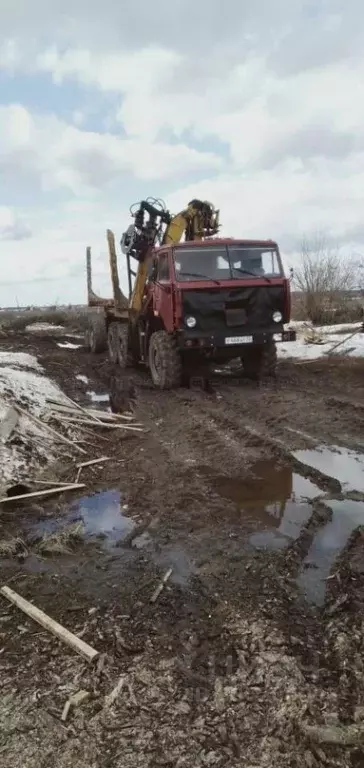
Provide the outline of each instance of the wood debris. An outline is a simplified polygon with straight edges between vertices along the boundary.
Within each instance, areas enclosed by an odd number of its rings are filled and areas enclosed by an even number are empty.
[[[80,705],[85,701],[87,701],[90,697],[90,692],[85,690],[81,690],[71,696],[70,697],[65,704],[62,712],[61,719],[62,722],[66,722],[69,713],[71,708],[75,708]]]
[[[309,725],[306,723],[301,723],[301,729],[305,736],[314,742],[322,744],[338,745],[343,746],[354,746],[364,744],[364,724],[335,725],[327,725],[323,726],[317,725]]]
[[[121,692],[124,686],[125,681],[125,677],[124,675],[120,677],[118,682],[112,691],[105,697],[104,704],[104,708],[109,709],[116,700]]]
[[[111,460],[111,457],[103,456],[102,457],[79,463],[75,466],[79,469],[96,464],[106,462]]]
[[[20,414],[30,419],[31,420],[45,431],[52,435],[52,438],[57,438],[57,440],[62,441],[66,443],[76,450],[81,453],[86,454],[86,451],[78,445],[62,434],[58,432],[45,423],[40,419],[36,417],[28,411],[21,409],[16,403],[13,408]]]
[[[57,487],[48,488],[40,491],[36,491],[12,496],[7,496],[0,499],[0,504],[15,502],[16,501],[46,496],[53,495],[65,492],[70,490],[74,490],[84,488],[86,484],[75,483],[71,484],[65,485],[60,485]]]
[[[72,406],[49,399],[46,403],[49,403],[49,410],[45,415],[46,419],[51,419],[68,426],[75,425],[86,431],[86,426],[93,430],[97,427],[112,429],[127,430],[137,432],[144,432],[145,430],[142,424],[136,422],[134,416],[127,414],[117,414],[93,408],[90,409],[82,408],[82,412]]]
[[[92,661],[99,655],[98,652],[78,637],[72,633],[13,590],[7,586],[3,586],[0,591],[3,596],[21,610],[27,615],[65,643],[88,661]]]
[[[150,600],[151,603],[155,603],[163,590],[166,584],[170,578],[173,572],[173,568],[169,568],[164,575],[161,581],[155,590]]]

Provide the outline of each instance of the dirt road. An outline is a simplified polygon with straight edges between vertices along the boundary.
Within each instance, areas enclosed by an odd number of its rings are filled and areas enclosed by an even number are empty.
[[[0,755],[6,768],[60,768],[244,766],[278,767],[362,765],[364,722],[363,650],[364,544],[360,527],[364,520],[364,360],[280,364],[276,382],[262,386],[217,375],[210,394],[194,388],[161,394],[153,390],[144,371],[124,376],[122,389],[146,433],[136,434],[107,430],[86,436],[89,458],[107,454],[113,461],[84,469],[85,497],[63,496],[59,501],[0,513],[0,536],[13,532],[29,545],[38,535],[82,518],[87,535],[68,552],[41,557],[32,555],[0,559],[1,583],[6,582],[100,651],[102,663],[91,667],[9,605],[0,603],[0,671],[3,695],[0,705]],[[63,335],[9,333],[2,341],[2,348],[35,354],[50,376],[75,401],[106,407],[113,372],[105,356],[92,358],[80,347],[59,347]],[[90,696],[63,724],[59,718],[68,695],[83,688]],[[53,469],[62,481],[75,477],[70,458]],[[105,707],[105,697],[123,674],[124,685],[112,707]],[[174,569],[155,604],[149,600],[165,572]]]

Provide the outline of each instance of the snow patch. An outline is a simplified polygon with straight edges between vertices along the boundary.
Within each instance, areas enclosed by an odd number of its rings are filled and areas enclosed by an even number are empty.
[[[43,323],[39,322],[40,323],[33,323],[26,326],[25,331],[28,332],[43,332],[60,331],[64,331],[64,326],[47,323]]]
[[[27,353],[16,353],[9,351],[0,351],[0,366],[9,365],[14,368],[28,368],[39,371],[42,371],[43,369],[36,357]]]
[[[70,342],[66,342],[60,343],[62,342],[57,342],[57,346],[61,348],[76,349],[78,349],[82,346],[79,344],[75,344]]]
[[[39,418],[44,411],[50,410],[46,400],[50,398],[62,401],[65,397],[58,386],[42,374],[42,369],[37,360],[30,355],[9,352],[2,353],[7,365],[0,365],[0,430],[2,421],[6,418],[9,408],[15,405]],[[63,443],[56,446],[52,436],[35,423],[28,415],[19,414],[18,421],[14,430],[5,440],[1,439],[0,431],[0,487],[4,488],[15,481],[27,480],[40,466],[44,466],[56,458],[57,451]],[[34,370],[24,370],[30,367],[29,362]]]
[[[294,342],[285,342],[277,344],[277,349],[278,357],[282,359],[294,358],[303,359],[309,359],[330,358],[329,352],[335,345],[340,343],[342,335],[342,343],[333,351],[333,355],[345,355],[351,357],[364,357],[364,333],[361,332],[362,323],[344,324],[333,326],[326,326],[314,327],[314,331],[318,334],[316,335],[322,339],[322,343],[312,343],[305,341],[305,333],[313,326],[309,323],[296,323],[292,322],[286,328],[294,328],[297,332],[297,340]],[[349,338],[344,337],[350,337],[356,330],[357,333]]]

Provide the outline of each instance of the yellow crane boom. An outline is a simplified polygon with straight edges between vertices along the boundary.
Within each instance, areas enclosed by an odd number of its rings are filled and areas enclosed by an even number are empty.
[[[219,213],[210,202],[193,199],[184,210],[173,216],[166,210],[161,201],[149,199],[140,203],[138,209],[132,213],[134,222],[123,235],[121,242],[122,251],[128,256],[134,257],[138,263],[133,290],[130,297],[129,308],[131,315],[135,317],[141,311],[145,286],[148,274],[148,264],[154,248],[158,245],[166,245],[180,242],[184,236],[187,241],[201,240],[206,237],[210,237],[218,233],[219,225]]]

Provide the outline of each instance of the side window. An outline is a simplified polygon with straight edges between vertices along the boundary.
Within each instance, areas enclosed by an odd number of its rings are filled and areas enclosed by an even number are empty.
[[[262,252],[261,256],[262,260],[262,266],[265,274],[270,275],[280,275],[280,269],[277,254],[274,250],[270,250],[265,252]]]
[[[158,264],[157,279],[161,281],[168,281],[170,278],[169,261],[167,253],[163,253],[159,255]]]

